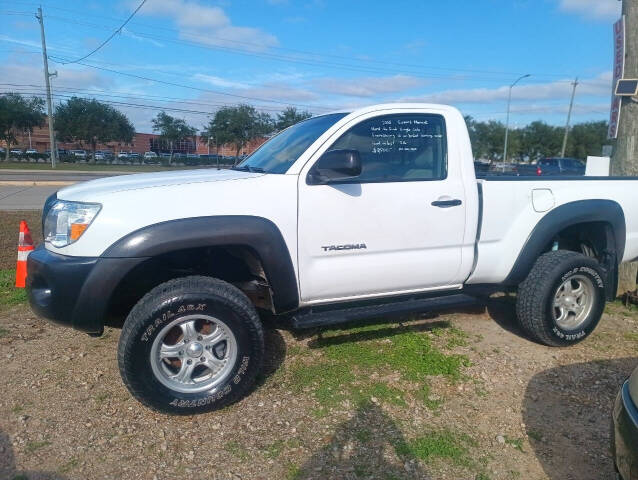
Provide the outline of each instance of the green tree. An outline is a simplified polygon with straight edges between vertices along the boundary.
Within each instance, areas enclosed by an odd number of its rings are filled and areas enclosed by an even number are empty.
[[[67,142],[78,142],[83,145],[90,145],[94,157],[97,143],[105,143],[113,141],[128,142],[132,141],[135,133],[134,127],[125,115],[111,106],[93,99],[73,97],[65,103],[58,106],[55,113],[55,129],[60,140]]]
[[[588,156],[598,156],[602,155],[602,146],[607,143],[608,121],[598,121],[596,122],[586,122],[573,126],[569,133],[568,144],[566,155],[575,158],[584,159]]]
[[[46,118],[43,111],[44,105],[44,100],[37,97],[26,98],[19,94],[15,93],[7,93],[0,96],[0,140],[4,140],[6,144],[5,159],[8,162],[11,145],[16,143],[16,135],[28,131],[32,132],[34,127],[39,126],[43,126]]]
[[[176,118],[169,115],[162,111],[152,120],[153,130],[154,132],[158,132],[161,140],[167,142],[170,148],[170,157],[169,164],[172,161],[175,144],[192,137],[196,136],[196,129],[188,125],[185,120]]]
[[[275,126],[276,130],[280,131],[302,121],[312,117],[311,113],[307,111],[299,111],[293,106],[288,107],[280,113],[277,114],[277,118],[275,122]]]
[[[549,125],[541,121],[534,121],[521,130],[522,138],[522,149],[530,161],[535,161],[543,157],[559,155],[562,147],[563,129],[561,128]]]
[[[503,154],[503,150],[505,133],[505,126],[500,122],[492,120],[487,122],[476,122],[474,126],[475,131],[474,133],[476,145],[475,146],[475,157],[478,159],[485,158],[493,161],[501,159]]]
[[[247,105],[240,105],[235,107],[224,107],[217,111],[214,117],[204,129],[203,134],[204,139],[210,137],[215,139],[216,143],[221,144],[229,143],[235,145],[235,157],[239,156],[241,149],[252,140],[259,137],[267,134],[273,131],[273,120],[268,114],[258,112],[254,107]]]

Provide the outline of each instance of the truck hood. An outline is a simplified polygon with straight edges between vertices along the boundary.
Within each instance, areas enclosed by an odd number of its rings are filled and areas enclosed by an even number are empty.
[[[109,194],[124,191],[167,186],[171,186],[195,183],[227,181],[253,178],[265,175],[260,173],[253,173],[226,169],[222,170],[212,169],[199,169],[195,170],[181,170],[139,174],[123,175],[88,181],[72,185],[58,191],[58,198],[77,201],[94,201],[99,197]]]

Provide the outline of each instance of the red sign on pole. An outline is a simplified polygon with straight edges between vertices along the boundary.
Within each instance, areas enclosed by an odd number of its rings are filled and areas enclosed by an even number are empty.
[[[617,138],[622,101],[621,97],[615,95],[615,88],[619,80],[623,78],[624,74],[625,54],[625,18],[623,15],[620,20],[614,24],[614,52],[615,50],[613,75],[612,96],[611,112],[609,125],[608,138],[613,139]]]

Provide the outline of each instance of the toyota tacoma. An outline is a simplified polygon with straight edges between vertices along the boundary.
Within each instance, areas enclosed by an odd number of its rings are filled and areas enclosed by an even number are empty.
[[[469,136],[463,116],[453,107],[422,104],[390,104],[316,116],[280,132],[234,168],[227,170],[205,169],[130,175],[90,181],[62,189],[46,201],[43,214],[44,244],[29,255],[27,285],[31,308],[45,318],[97,336],[108,326],[122,326],[118,349],[119,370],[130,393],[147,406],[171,414],[189,414],[217,409],[239,399],[248,392],[262,366],[264,351],[263,317],[269,314],[288,320],[294,328],[319,327],[355,319],[402,314],[467,303],[495,291],[517,291],[516,314],[523,331],[534,340],[550,346],[569,346],[589,336],[600,320],[606,301],[615,297],[619,263],[638,260],[638,180],[606,177],[498,177],[476,180]]]

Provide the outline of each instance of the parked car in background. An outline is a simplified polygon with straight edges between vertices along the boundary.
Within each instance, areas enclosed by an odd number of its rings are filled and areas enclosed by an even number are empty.
[[[11,149],[10,152],[10,154],[17,155],[22,155],[23,153],[24,152],[20,149]]]
[[[157,153],[153,152],[154,151],[144,152],[144,159],[147,160],[153,159],[157,159],[158,157]]]
[[[128,154],[128,158],[131,159],[138,159],[138,161],[141,157],[142,156],[138,153],[132,152]]]
[[[97,161],[102,161],[106,160],[106,156],[103,152],[99,151],[96,151],[94,155],[94,159]]]
[[[70,154],[76,158],[82,159],[86,159],[87,158],[87,154],[85,150],[72,150],[71,149]]]
[[[69,154],[69,152],[65,149],[58,149],[57,151],[58,157],[65,156]],[[46,149],[44,153],[45,155],[49,156],[51,152],[51,150],[50,149]]]
[[[509,175],[507,176],[517,175],[516,165],[512,163],[498,162],[491,164],[488,171],[488,175]]]
[[[26,155],[33,155],[38,154],[38,151],[35,149],[27,149],[25,152]]]
[[[621,388],[616,399],[613,414],[612,452],[615,466],[622,480],[638,480],[638,367]]]
[[[585,174],[585,164],[581,160],[569,158],[562,158],[555,157],[551,158],[544,158],[538,161],[537,166],[537,175],[566,175],[577,176]]]
[[[129,153],[124,151],[120,151],[117,156],[118,159],[124,159],[128,158],[129,154]]]

